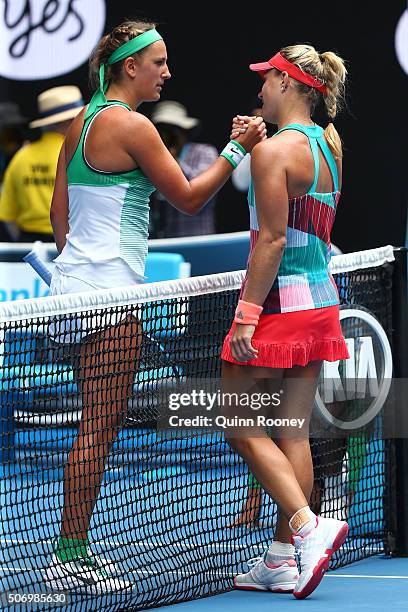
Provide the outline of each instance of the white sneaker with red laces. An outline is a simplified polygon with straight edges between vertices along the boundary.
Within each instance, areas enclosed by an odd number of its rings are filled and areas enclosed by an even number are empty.
[[[270,591],[280,593],[292,593],[299,578],[296,561],[292,559],[285,560],[275,565],[270,565],[265,562],[266,554],[262,557],[250,559],[247,563],[250,570],[246,573],[238,574],[234,579],[234,585],[236,589],[264,591]]]
[[[318,516],[316,527],[306,536],[302,537],[295,534],[293,538],[295,545],[299,551],[300,559],[300,576],[293,592],[294,596],[298,599],[304,599],[315,590],[321,581],[328,567],[331,557],[340,547],[344,542],[348,533],[348,526],[346,522],[331,518],[325,518]]]

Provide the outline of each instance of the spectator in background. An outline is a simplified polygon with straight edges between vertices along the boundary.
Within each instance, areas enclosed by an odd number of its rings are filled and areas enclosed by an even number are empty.
[[[190,142],[191,130],[200,124],[200,120],[188,116],[186,107],[175,101],[164,101],[157,104],[151,116],[151,120],[156,126],[162,139],[173,156],[178,162],[184,174],[189,181],[203,172],[218,158],[218,150],[209,144]],[[215,233],[215,219],[214,215],[215,197],[210,201],[203,210],[193,217],[183,214],[166,201],[162,194],[156,191],[151,198],[150,227],[150,236],[154,238],[164,238],[211,234]]]
[[[19,106],[12,102],[0,102],[0,183],[2,183],[5,171],[13,156],[24,143],[26,139],[27,124],[28,120],[22,116]]]
[[[64,137],[72,120],[78,113],[84,104],[80,90],[75,86],[62,86],[46,90],[38,96],[38,105],[40,118],[30,123],[29,128],[42,128],[42,134],[39,140],[26,145],[15,154],[5,173],[3,187],[0,199],[0,220],[5,222],[10,233],[17,242],[31,242],[38,240],[53,242],[54,238],[50,218],[50,207],[55,181],[57,162]]]
[[[26,140],[27,125],[28,119],[22,116],[19,106],[12,102],[0,102],[0,193],[5,171],[13,156],[21,147]],[[5,224],[0,221],[0,242],[7,242],[12,239]]]

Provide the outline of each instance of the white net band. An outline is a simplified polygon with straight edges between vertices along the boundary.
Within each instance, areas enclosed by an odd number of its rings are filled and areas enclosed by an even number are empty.
[[[246,271],[242,270],[211,275],[193,277],[189,278],[116,288],[111,290],[94,290],[89,292],[66,294],[41,298],[11,301],[0,304],[0,322],[7,322],[33,319],[64,314],[92,311],[118,306],[124,306],[162,300],[209,294],[240,289]],[[333,257],[329,266],[331,273],[336,274],[380,266],[385,263],[394,261],[393,246],[387,246],[379,248]]]

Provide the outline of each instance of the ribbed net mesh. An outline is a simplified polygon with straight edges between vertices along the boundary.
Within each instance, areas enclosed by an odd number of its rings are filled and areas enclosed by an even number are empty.
[[[169,283],[162,296],[158,288],[148,298],[146,287],[103,299],[103,291],[74,303],[75,296],[41,299],[29,306],[22,303],[1,311],[1,370],[0,591],[36,594],[50,593],[46,582],[61,524],[79,537],[88,531],[91,551],[113,577],[105,580],[106,593],[72,590],[66,610],[139,610],[219,593],[232,588],[232,576],[246,568],[245,560],[260,554],[272,539],[277,512],[275,504],[259,490],[249,504],[254,522],[250,529],[235,524],[248,498],[248,468],[224,441],[222,433],[164,432],[157,429],[163,390],[186,378],[219,378],[221,345],[230,326],[237,301],[242,272]],[[350,535],[331,563],[334,568],[385,550],[388,526],[391,461],[389,443],[376,436],[377,424],[370,433],[345,439],[319,439],[312,442],[316,478],[311,507],[325,515],[349,519]],[[367,308],[377,318],[391,341],[392,319],[392,265],[371,254],[372,267],[334,274],[343,305]],[[36,609],[47,610],[50,603],[36,603]],[[351,255],[343,259],[350,270]],[[342,270],[339,256],[336,270]]]

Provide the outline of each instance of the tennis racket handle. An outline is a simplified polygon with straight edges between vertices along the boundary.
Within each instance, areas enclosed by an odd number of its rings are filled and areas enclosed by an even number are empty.
[[[48,286],[50,285],[52,276],[52,272],[49,268],[37,254],[35,251],[30,251],[27,255],[23,257],[23,260],[31,266]]]

